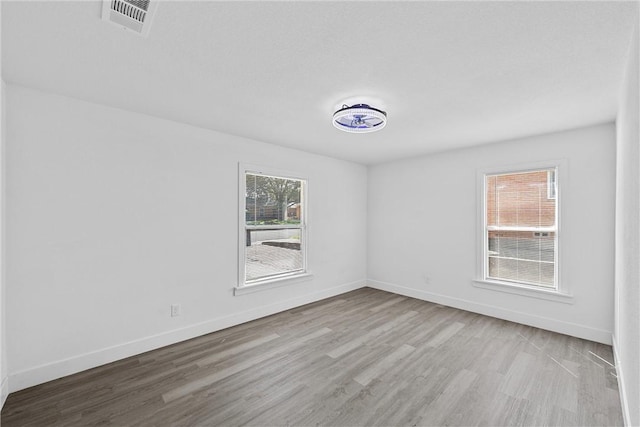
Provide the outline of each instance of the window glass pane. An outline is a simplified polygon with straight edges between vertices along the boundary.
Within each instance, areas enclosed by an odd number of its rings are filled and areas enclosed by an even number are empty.
[[[304,181],[300,180],[250,173],[246,173],[245,216],[245,255],[244,259],[245,283],[272,278],[305,270],[302,221],[303,213]]]
[[[530,231],[499,231],[489,230],[488,235],[489,277],[493,278],[554,287],[555,237],[554,232],[538,233]]]
[[[545,169],[537,171],[486,176],[487,270],[485,274],[488,278],[515,282],[552,288],[556,287],[555,264],[557,241],[556,219],[557,199],[549,199],[549,176],[553,176],[555,189],[555,169]]]
[[[246,207],[245,217],[247,225],[290,224],[299,224],[301,219],[302,211],[301,197],[302,193],[302,181],[293,179],[273,177],[247,173],[246,178]]]
[[[301,229],[292,229],[262,230],[247,230],[247,237],[252,242],[247,245],[245,253],[246,255],[245,267],[246,271],[246,281],[251,281],[293,272],[303,270],[303,263]]]
[[[556,185],[555,170],[551,170],[546,173],[548,173],[547,180],[548,180],[547,187],[548,187],[547,192],[547,198],[550,199],[555,199],[556,197]]]
[[[487,176],[487,224],[491,226],[546,227],[555,225],[556,199],[548,199],[548,189],[547,170],[524,173]]]

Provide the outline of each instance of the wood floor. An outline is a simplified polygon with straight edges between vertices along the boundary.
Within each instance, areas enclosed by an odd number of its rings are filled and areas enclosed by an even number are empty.
[[[365,288],[124,360],[11,394],[2,412],[1,426],[108,425],[206,426],[269,425],[315,426],[516,425],[623,425],[611,347],[595,343],[376,290]]]

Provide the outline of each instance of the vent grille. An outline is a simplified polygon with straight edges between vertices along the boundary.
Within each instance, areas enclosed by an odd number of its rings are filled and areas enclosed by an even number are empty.
[[[142,35],[147,36],[148,34],[152,16],[155,11],[156,2],[149,0],[103,0],[103,7],[102,16],[103,20],[111,22],[117,25],[133,31]]]
[[[148,0],[125,0],[124,2],[128,3],[136,7],[145,11],[147,11],[149,6],[150,1]]]
[[[144,23],[149,4],[149,0],[130,0],[126,1],[120,0],[111,0],[111,10],[119,13],[125,16],[141,23]]]

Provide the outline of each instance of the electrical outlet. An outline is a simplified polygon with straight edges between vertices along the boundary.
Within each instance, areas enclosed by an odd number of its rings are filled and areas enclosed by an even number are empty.
[[[180,304],[172,304],[171,307],[171,317],[176,317],[181,315],[181,308]]]

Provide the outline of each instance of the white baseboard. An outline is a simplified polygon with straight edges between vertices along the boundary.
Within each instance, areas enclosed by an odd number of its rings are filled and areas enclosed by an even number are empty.
[[[623,373],[622,364],[619,357],[617,341],[616,336],[612,336],[612,345],[613,351],[619,391],[623,415],[624,426],[630,426],[630,413],[629,402],[626,394],[626,390],[624,377]]]
[[[1,410],[8,396],[9,392],[9,388],[8,384],[9,382],[7,377],[3,377],[0,386],[0,410]]]
[[[10,374],[9,378],[10,392],[16,391],[59,378],[159,348],[247,322],[347,292],[361,288],[366,286],[366,280],[361,280],[327,289],[307,295],[256,308],[235,314],[215,319],[148,337],[46,364],[18,372]]]
[[[478,303],[472,301],[410,288],[395,284],[373,280],[367,280],[367,286],[373,288],[448,306],[485,315],[531,326],[597,342],[611,345],[611,331],[597,329],[582,325],[510,310],[500,307]]]

